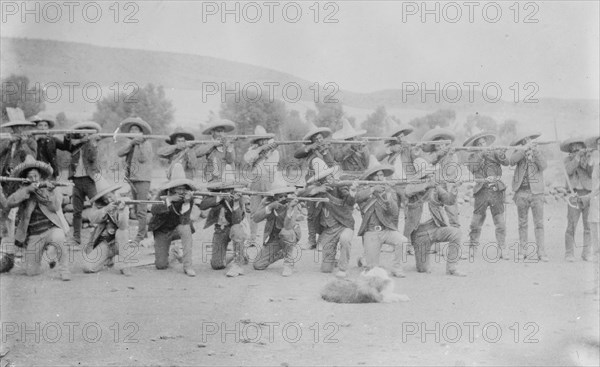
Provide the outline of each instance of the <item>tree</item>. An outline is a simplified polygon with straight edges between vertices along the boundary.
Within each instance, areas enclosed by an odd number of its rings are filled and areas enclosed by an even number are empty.
[[[373,113],[368,115],[365,121],[361,124],[362,128],[366,130],[368,136],[382,136],[389,130],[391,126],[389,126],[390,119],[387,113],[385,106],[378,106]]]
[[[2,112],[2,122],[8,121],[8,116],[6,112],[6,107],[17,108],[23,110],[25,117],[28,118],[36,114],[45,109],[45,95],[37,83],[31,88],[29,78],[23,75],[16,75],[12,74],[7,78],[3,79],[0,88],[0,108]]]
[[[408,123],[415,128],[414,135],[420,138],[427,131],[434,128],[439,127],[449,127],[451,122],[453,122],[456,118],[456,114],[454,110],[446,109],[440,109],[431,114],[413,119]]]
[[[174,109],[171,101],[167,99],[164,90],[162,86],[156,87],[152,84],[149,84],[132,95],[124,93],[119,93],[118,98],[110,97],[106,97],[97,103],[95,112],[92,119],[103,127],[108,131],[114,131],[121,121],[128,117],[135,116],[139,117],[150,124],[154,134],[163,134],[170,131],[169,125],[173,122]]]
[[[327,127],[334,131],[338,130],[341,126],[340,121],[344,115],[342,103],[336,103],[316,102],[315,105],[317,109],[317,113],[314,121],[315,125],[319,127]]]
[[[480,131],[486,131],[497,132],[498,128],[498,123],[491,117],[477,113],[474,115],[470,115],[467,117],[467,121],[465,125],[466,131],[467,129],[467,134],[471,135],[475,132],[473,131],[475,127]]]
[[[515,138],[517,134],[517,127],[520,123],[516,120],[512,119],[504,120],[504,123],[499,126],[498,133],[500,138],[500,142],[507,144],[511,142]]]

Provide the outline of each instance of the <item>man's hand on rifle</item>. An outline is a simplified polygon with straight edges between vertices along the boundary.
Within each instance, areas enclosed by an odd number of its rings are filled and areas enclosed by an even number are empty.
[[[136,137],[132,139],[131,140],[131,144],[134,145],[138,145],[143,143],[145,139],[142,137]]]
[[[193,197],[193,193],[191,191],[188,191],[183,195],[183,199],[184,203],[190,203],[192,201]]]
[[[184,195],[180,194],[174,194],[167,196],[168,201],[173,202],[179,202],[184,200]]]
[[[273,211],[277,211],[286,205],[283,204],[279,201],[275,201],[269,204],[268,205],[269,210],[273,212]],[[279,200],[282,200],[286,198],[283,198]]]

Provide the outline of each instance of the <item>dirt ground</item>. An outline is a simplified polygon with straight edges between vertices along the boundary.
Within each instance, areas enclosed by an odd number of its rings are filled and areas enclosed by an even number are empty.
[[[494,240],[492,218],[486,220],[480,249],[473,261],[463,260],[460,267],[469,276],[462,278],[446,277],[444,260],[436,257],[431,275],[417,273],[412,255],[407,257],[406,278],[394,280],[397,293],[407,294],[412,300],[408,303],[343,305],[324,302],[320,297],[319,291],[334,275],[319,273],[319,251],[302,250],[293,277],[281,278],[282,261],[261,272],[246,266],[246,276],[227,279],[224,271],[211,270],[206,245],[212,236],[212,230],[199,230],[194,236],[194,266],[197,278],[184,276],[181,264],[175,262],[169,270],[157,271],[152,264],[152,247],[142,249],[136,256],[140,263],[134,268],[132,277],[124,277],[111,268],[90,276],[81,272],[82,252],[72,252],[73,281],[62,282],[56,269],[50,270],[46,264],[42,276],[27,277],[19,267],[0,277],[1,289],[2,353],[9,352],[1,362],[2,367],[10,360],[16,366],[43,365],[97,366],[210,365],[296,366],[301,365],[435,365],[473,366],[478,365],[598,365],[599,300],[597,296],[584,294],[593,287],[595,264],[578,259],[573,263],[564,262],[564,231],[566,227],[566,204],[554,201],[546,206],[546,245],[551,262],[545,263],[496,260],[494,248],[482,244]],[[509,204],[506,209],[509,247],[517,241],[516,206]],[[359,238],[353,242],[350,277],[357,277],[356,259],[363,252]],[[461,208],[463,235],[467,236],[471,208],[468,204]],[[382,253],[384,265],[390,263],[391,253]],[[582,242],[581,226],[577,233],[577,242]],[[480,252],[484,247],[489,251],[485,259]],[[534,240],[530,223],[530,241]]]

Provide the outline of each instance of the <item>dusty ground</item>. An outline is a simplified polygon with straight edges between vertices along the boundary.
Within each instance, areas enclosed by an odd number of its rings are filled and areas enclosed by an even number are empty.
[[[48,269],[39,277],[25,277],[19,267],[0,277],[1,289],[2,353],[10,349],[1,366],[9,359],[17,366],[42,365],[321,365],[573,365],[578,357],[585,363],[598,365],[598,350],[584,347],[588,336],[598,337],[599,298],[583,293],[593,287],[593,262],[566,263],[563,259],[566,206],[560,202],[546,205],[546,235],[550,263],[518,263],[512,260],[495,262],[492,247],[486,262],[479,252],[473,262],[463,261],[461,265],[468,278],[454,278],[444,275],[444,261],[435,262],[432,274],[417,274],[412,255],[407,258],[407,278],[395,279],[396,291],[412,298],[409,303],[344,305],[327,303],[320,299],[319,291],[333,276],[319,272],[318,251],[303,251],[294,276],[281,278],[281,261],[260,272],[247,267],[246,276],[228,279],[223,271],[211,271],[205,246],[213,234],[210,230],[196,232],[194,251],[196,279],[183,275],[181,264],[174,264],[170,270],[158,271],[151,265],[135,267],[133,277],[125,277],[110,269],[94,275],[82,274],[80,266],[81,252],[73,252],[73,281],[61,282],[57,271]],[[516,208],[511,203],[507,206],[508,244],[514,244],[517,239]],[[481,241],[493,241],[493,226],[489,217]],[[468,228],[471,208],[467,205],[461,209],[463,229]],[[355,239],[352,251],[352,265],[362,250],[361,242]],[[143,262],[151,262],[150,248],[143,248],[138,257]],[[349,276],[356,277],[358,270],[354,267]],[[388,265],[391,254],[383,254]],[[576,239],[582,241],[580,228]]]

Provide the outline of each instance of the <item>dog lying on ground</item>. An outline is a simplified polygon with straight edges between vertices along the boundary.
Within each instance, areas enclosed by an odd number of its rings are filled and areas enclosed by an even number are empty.
[[[376,267],[368,271],[363,271],[357,280],[339,279],[333,280],[325,286],[321,292],[321,296],[325,301],[337,303],[382,303],[405,302],[410,300],[408,296],[394,293],[394,283],[390,278],[386,270],[380,267]]]

